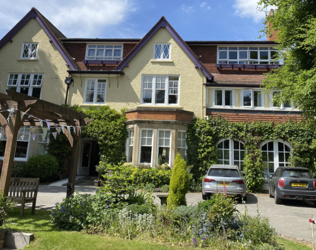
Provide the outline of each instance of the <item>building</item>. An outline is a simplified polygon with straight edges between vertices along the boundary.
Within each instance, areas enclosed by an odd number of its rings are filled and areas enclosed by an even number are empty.
[[[33,8],[0,42],[0,92],[8,88],[59,104],[64,103],[66,91],[65,77],[70,76],[74,80],[69,90],[68,105],[76,104],[83,107],[108,105],[112,108],[119,110],[126,108],[127,125],[129,136],[126,145],[127,161],[134,165],[149,164],[154,167],[158,165],[159,156],[172,167],[177,151],[185,157],[187,148],[186,143],[186,132],[188,124],[196,117],[202,118],[220,115],[231,121],[285,121],[299,118],[300,112],[292,107],[290,103],[285,103],[278,107],[272,101],[273,93],[264,93],[260,87],[265,73],[277,68],[283,63],[274,59],[277,50],[275,41],[184,41],[163,16],[142,39],[107,39],[67,38],[37,10]],[[270,168],[269,172],[286,163],[292,147],[287,142],[274,141],[263,144],[262,149],[267,155],[266,162]],[[245,152],[242,142],[222,138],[217,148],[223,154],[219,161],[228,164],[237,164],[242,168],[243,156]],[[97,161],[97,143],[85,137],[82,141],[82,152],[78,168],[78,175],[88,175]],[[42,152],[36,151],[42,141],[32,142],[28,136],[28,145],[24,144],[24,159]],[[281,161],[280,154],[284,156]]]

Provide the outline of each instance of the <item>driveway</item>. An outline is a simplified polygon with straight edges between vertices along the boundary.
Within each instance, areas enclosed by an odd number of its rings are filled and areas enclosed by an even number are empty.
[[[311,226],[308,220],[310,217],[311,213],[314,213],[314,218],[316,218],[316,210],[311,203],[307,203],[303,201],[287,202],[281,205],[276,205],[273,198],[269,198],[267,194],[250,194],[248,197],[248,201],[247,205],[242,204],[238,204],[237,207],[239,211],[244,211],[247,206],[249,214],[254,216],[257,215],[257,210],[259,210],[260,215],[269,219],[270,223],[276,230],[278,234],[286,235],[292,238],[305,240],[306,241],[311,242]],[[61,202],[66,195],[66,187],[53,187],[44,185],[40,185],[37,201],[37,209],[50,209],[54,208],[56,202]],[[203,199],[201,193],[188,193],[186,197],[188,205],[195,205]],[[85,183],[81,183],[75,189],[80,193],[84,193],[95,194],[96,188],[90,185],[85,185]],[[155,202],[159,204],[159,198],[156,197]]]

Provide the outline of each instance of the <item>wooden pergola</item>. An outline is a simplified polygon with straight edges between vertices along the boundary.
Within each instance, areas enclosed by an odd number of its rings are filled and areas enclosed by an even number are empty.
[[[51,127],[64,126],[63,132],[67,137],[72,148],[70,167],[69,179],[67,187],[67,196],[73,194],[75,186],[75,181],[77,169],[81,136],[81,127],[85,126],[94,119],[86,119],[86,115],[64,107],[42,100],[9,90],[7,90],[7,94],[0,93],[0,125],[4,128],[7,139],[6,143],[1,175],[0,182],[0,188],[6,197],[8,194],[16,147],[18,132],[22,126],[43,126],[43,122],[49,122]],[[71,126],[76,129],[73,136],[66,126]]]

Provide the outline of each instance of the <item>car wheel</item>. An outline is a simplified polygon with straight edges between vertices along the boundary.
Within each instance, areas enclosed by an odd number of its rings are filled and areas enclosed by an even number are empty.
[[[206,195],[202,194],[202,198],[203,200],[207,200],[208,199],[208,195]]]
[[[270,185],[269,187],[269,198],[273,198],[273,194],[272,196]]]
[[[277,196],[277,193],[276,188],[274,194],[275,204],[281,204],[282,203],[281,199]]]

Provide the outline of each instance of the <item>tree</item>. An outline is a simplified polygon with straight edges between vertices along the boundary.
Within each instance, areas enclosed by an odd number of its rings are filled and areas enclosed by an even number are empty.
[[[313,0],[262,0],[258,2],[259,8],[264,9],[269,8],[269,6],[276,6],[277,8],[273,15],[267,16],[264,20],[265,25],[270,23],[270,28],[266,25],[262,32],[269,34],[274,31],[278,32],[277,38],[279,53],[279,58],[285,58],[285,65],[281,67],[273,72],[269,73],[263,81],[263,86],[268,90],[280,90],[273,100],[279,103],[291,102],[305,114],[307,118],[312,118],[316,117],[316,25],[316,2]]]
[[[168,207],[184,205],[186,205],[186,201],[185,196],[186,194],[189,190],[189,175],[187,169],[187,165],[184,159],[182,158],[180,153],[177,153],[176,158],[174,163],[174,167],[172,171],[172,175],[170,181],[170,186],[169,195],[167,201]]]
[[[120,113],[113,109],[108,106],[103,106],[99,108],[94,107],[90,107],[85,110],[85,114],[90,118],[95,120],[91,122],[83,129],[83,135],[82,137],[86,136],[97,141],[99,148],[100,156],[103,161],[107,163],[114,164],[118,164],[125,160],[125,145],[128,135],[126,128],[125,122],[126,118],[124,115],[123,111]]]

